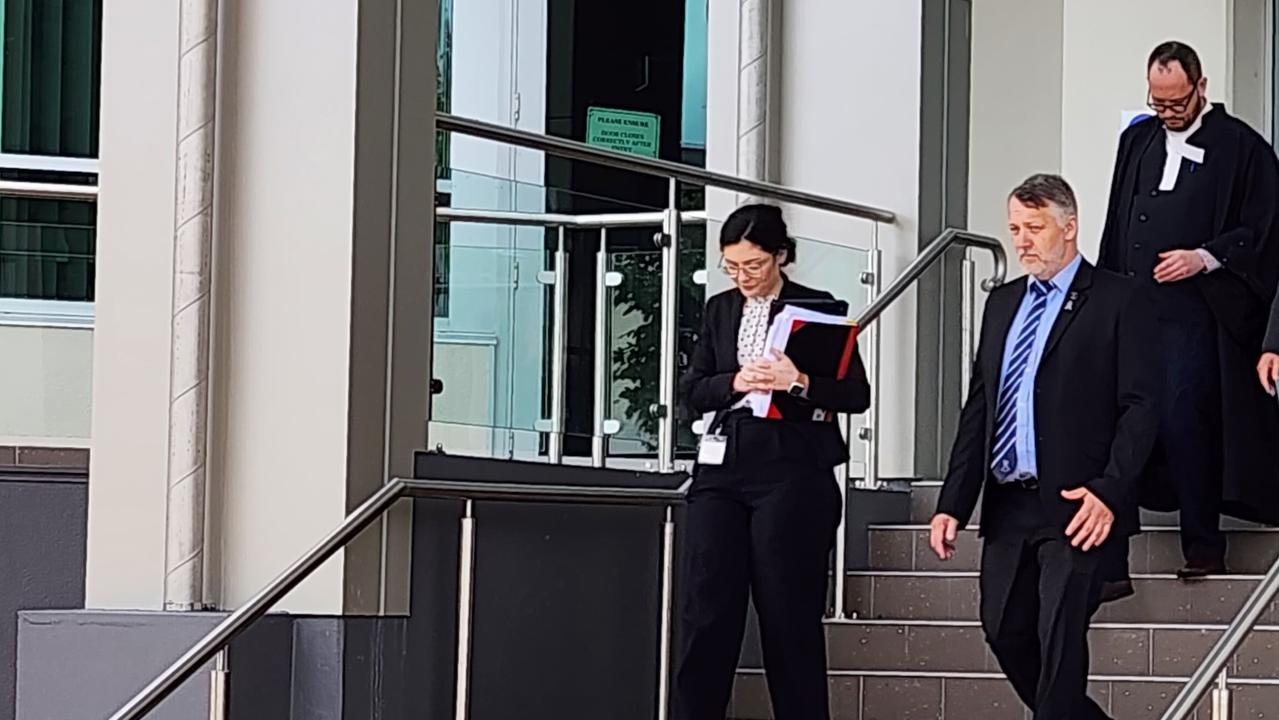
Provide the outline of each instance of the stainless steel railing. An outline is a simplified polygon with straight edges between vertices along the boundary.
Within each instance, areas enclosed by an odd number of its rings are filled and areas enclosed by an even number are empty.
[[[441,113],[436,116],[437,129],[544,152],[562,158],[577,160],[680,182],[703,185],[883,223],[895,223],[896,215],[888,210],[803,191],[772,183],[750,180],[669,161],[625,154],[598,148],[576,141],[511,128],[478,120]]]
[[[1003,282],[1007,272],[1007,256],[1002,244],[998,239],[950,227],[924,248],[920,253],[884,291],[877,293],[870,304],[855,320],[861,329],[871,326],[883,312],[904,294],[936,263],[952,248],[976,249],[988,251],[993,257],[994,267],[990,277],[981,283],[982,289],[988,292]],[[858,434],[867,444],[866,470],[863,479],[856,484],[861,489],[880,489],[883,484],[879,476],[878,437],[879,426],[880,348],[880,330],[876,327],[867,353],[870,357],[869,378],[872,390],[871,408],[867,411],[867,420]],[[962,362],[966,367],[971,361],[971,349]],[[879,274],[881,266],[875,259],[873,273]],[[970,307],[963,310],[967,313],[973,312],[974,308]],[[878,257],[879,251],[876,247],[873,254]],[[965,321],[973,325],[970,316]]]
[[[759,181],[748,180],[664,160],[647,158],[601,149],[578,142],[443,113],[436,116],[438,129],[537,151],[560,157],[667,179],[669,186],[667,208],[660,215],[661,284],[658,401],[652,410],[657,418],[658,471],[671,471],[675,464],[677,367],[675,357],[678,337],[677,296],[681,222],[687,217],[678,206],[679,182],[732,191],[875,222],[895,223],[896,215],[888,210]],[[576,220],[566,215],[553,216],[562,222],[547,222],[550,216],[503,211],[489,214],[478,211],[461,211],[458,215],[441,208],[439,218],[493,222],[523,218],[520,224],[559,227],[617,227],[618,216]],[[558,385],[552,388],[551,416],[543,425],[550,433],[547,452],[552,462],[562,461],[563,412],[557,414],[555,403],[564,390]],[[559,263],[564,259],[557,250],[555,270],[545,280],[555,288],[553,306],[567,298],[567,268]],[[552,366],[563,339],[553,331]],[[625,222],[644,224],[647,214],[633,214]],[[602,236],[601,249],[606,241],[606,234]]]
[[[684,223],[705,223],[705,211],[679,212],[674,222],[667,222],[665,212],[582,215],[461,209],[437,207],[437,220],[468,223],[556,228],[562,231],[555,255],[555,268],[564,267],[562,230],[566,227],[599,231],[595,279],[595,351],[593,359],[593,419],[591,464],[596,467],[606,466],[608,437],[616,431],[617,423],[608,417],[605,381],[608,368],[605,319],[608,289],[623,280],[607,271],[607,233],[610,228],[654,226],[661,222],[664,234]],[[880,477],[880,330],[874,321],[952,248],[964,249],[966,266],[972,262],[967,256],[973,249],[991,253],[994,271],[979,286],[987,292],[1002,283],[1007,271],[1007,257],[999,240],[959,229],[948,229],[930,243],[887,289],[881,291],[882,254],[876,232],[873,236],[867,282],[872,290],[872,301],[856,320],[867,332],[863,335],[873,400],[856,434],[864,449],[863,475],[852,483],[857,490],[879,490],[885,486]],[[555,410],[564,406],[567,388],[562,375],[568,344],[558,331],[567,312],[567,283],[560,281],[561,274],[553,271],[554,280],[551,357],[551,417],[540,426],[548,435],[548,461],[563,463],[564,414]],[[674,391],[665,384],[673,379],[676,361],[674,347],[660,347],[660,398]],[[667,287],[667,280],[675,281],[675,271],[664,263],[660,317],[676,322],[673,289]],[[843,573],[835,573],[832,615],[838,620],[846,617]],[[847,506],[845,502],[836,536],[835,567],[844,567],[848,545],[843,541]],[[659,466],[669,467],[674,458],[673,437],[669,444],[658,443]],[[975,327],[973,302],[964,306],[964,326]],[[974,350],[972,343],[965,343],[963,366],[966,375]],[[849,467],[838,468],[841,490],[848,491]],[[850,418],[840,418],[846,433],[852,426]],[[965,277],[976,278],[974,268]],[[675,337],[673,331],[661,337]]]
[[[677,366],[674,342],[678,331],[677,303],[678,279],[674,258],[669,257],[668,248],[678,242],[678,229],[687,224],[705,224],[705,211],[685,211],[676,213],[672,221],[670,211],[575,215],[547,213],[461,209],[440,206],[436,208],[436,221],[507,226],[542,227],[559,231],[552,270],[545,273],[543,282],[552,288],[550,362],[550,416],[541,422],[538,429],[547,435],[547,459],[555,465],[564,461],[565,412],[567,387],[568,252],[564,235],[564,229],[590,230],[597,233],[595,285],[595,348],[593,358],[592,436],[591,465],[604,468],[607,458],[608,439],[621,425],[609,416],[606,381],[609,365],[607,350],[607,307],[609,291],[624,280],[619,274],[608,270],[608,232],[614,229],[652,227],[661,229],[654,238],[662,253],[662,289],[659,316],[662,320],[659,372],[659,394],[664,406],[673,408]],[[668,471],[674,464],[674,414],[658,407],[659,434],[658,466]]]
[[[8,180],[0,180],[0,196],[39,199],[66,200],[96,200],[98,196],[98,185],[87,185]]]
[[[459,618],[458,720],[465,718],[465,694],[469,689],[464,671],[469,665],[471,636],[470,613],[474,575],[475,501],[486,500],[506,502],[575,503],[661,507],[667,508],[663,525],[662,609],[661,626],[663,633],[659,653],[660,673],[669,674],[670,652],[672,559],[673,515],[670,508],[683,501],[691,481],[685,481],[678,489],[580,486],[394,479],[375,493],[299,559],[226,618],[110,716],[110,720],[136,720],[143,717],[204,666],[217,658],[233,641],[318,568],[402,498],[454,499],[467,501],[461,525],[461,572],[459,586],[459,608],[465,611]],[[665,708],[665,699],[659,688],[659,700]]]
[[[1229,720],[1231,694],[1229,670],[1226,663],[1239,651],[1242,644],[1253,631],[1262,616],[1279,596],[1279,560],[1277,558],[1218,640],[1186,683],[1180,690],[1162,716],[1162,720],[1186,720],[1194,714],[1202,698],[1212,688],[1211,720]]]

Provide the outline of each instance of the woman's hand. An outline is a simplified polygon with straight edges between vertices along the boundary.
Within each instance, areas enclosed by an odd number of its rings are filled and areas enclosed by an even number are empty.
[[[733,382],[733,391],[740,393],[747,393],[755,391],[766,391],[770,389],[771,378],[768,374],[759,369],[758,363],[751,363],[741,368],[735,376]]]
[[[789,390],[797,381],[807,386],[807,379],[784,353],[772,349],[763,359],[752,364],[748,367],[753,369],[763,377],[768,390]]]

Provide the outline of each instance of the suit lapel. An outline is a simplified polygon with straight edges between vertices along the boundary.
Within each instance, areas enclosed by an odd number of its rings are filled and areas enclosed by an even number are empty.
[[[732,302],[728,303],[728,321],[723,330],[722,347],[727,348],[727,358],[730,358],[725,371],[736,371],[741,368],[737,358],[737,349],[738,335],[744,311],[745,297],[739,292],[735,292],[732,298]]]
[[[983,372],[985,377],[990,379],[987,382],[988,392],[993,392],[992,398],[997,397],[999,387],[1002,381],[1002,366],[1009,332],[1027,291],[1027,284],[1025,279],[1015,281],[1019,284],[1016,292],[1008,294],[1003,302],[994,304],[989,308],[989,327],[994,334],[992,347],[994,352],[989,352],[983,360]]]
[[[1049,356],[1061,338],[1079,314],[1088,297],[1088,290],[1092,283],[1094,267],[1084,260],[1080,265],[1073,282],[1067,293],[1064,303],[1050,331],[1041,360]]]

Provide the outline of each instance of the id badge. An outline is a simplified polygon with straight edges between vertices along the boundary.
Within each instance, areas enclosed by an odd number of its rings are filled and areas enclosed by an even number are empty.
[[[724,435],[703,435],[699,444],[698,465],[716,466],[723,465],[726,457],[727,439]]]

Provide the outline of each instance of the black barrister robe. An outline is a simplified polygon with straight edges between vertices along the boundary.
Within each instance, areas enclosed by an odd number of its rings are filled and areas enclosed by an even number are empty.
[[[1218,105],[1203,116],[1201,127],[1187,141],[1206,152],[1202,166],[1183,159],[1175,188],[1165,194],[1137,185],[1141,160],[1161,162],[1166,155],[1164,126],[1157,119],[1146,119],[1128,128],[1121,137],[1100,250],[1099,266],[1153,283],[1153,269],[1158,260],[1150,241],[1162,245],[1155,250],[1205,248],[1222,263],[1221,269],[1176,283],[1191,287],[1155,289],[1154,294],[1198,291],[1217,320],[1222,426],[1223,512],[1245,519],[1279,525],[1279,456],[1275,448],[1279,433],[1279,407],[1262,391],[1255,370],[1263,344],[1270,304],[1279,282],[1279,163],[1271,146],[1250,127]],[[1176,506],[1171,487],[1154,466],[1143,491],[1143,506],[1168,511]],[[1168,210],[1146,215],[1148,206]],[[1155,362],[1153,354],[1151,372],[1162,372]]]

